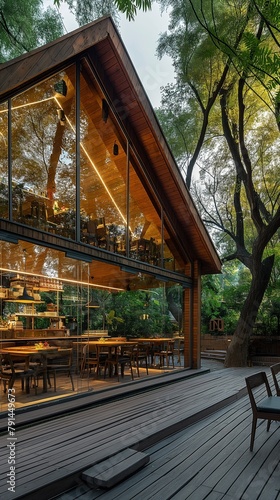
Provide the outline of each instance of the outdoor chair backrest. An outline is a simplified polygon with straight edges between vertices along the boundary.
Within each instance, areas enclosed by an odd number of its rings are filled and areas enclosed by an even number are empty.
[[[272,396],[272,394],[267,377],[266,372],[260,372],[245,378],[245,380],[251,404],[253,416],[252,423],[250,451],[253,451],[254,442],[257,420],[260,419],[267,420],[267,431],[269,431],[270,425],[272,420],[280,421],[280,398],[276,396]],[[256,392],[256,389],[262,387],[266,392],[260,390]]]
[[[280,363],[276,363],[278,364],[275,364],[270,367],[271,369],[273,379],[275,387],[277,397],[278,396],[280,396],[280,387],[279,382],[277,376],[280,372]]]

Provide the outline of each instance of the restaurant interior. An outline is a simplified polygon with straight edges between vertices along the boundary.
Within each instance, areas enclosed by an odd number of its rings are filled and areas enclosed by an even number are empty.
[[[18,244],[1,241],[0,308],[0,343],[2,363],[0,376],[2,394],[12,388],[16,391],[18,407],[23,407],[93,390],[108,388],[120,383],[132,382],[140,378],[153,376],[184,368],[184,340],[180,331],[182,324],[182,308],[183,288],[177,283],[167,283],[149,275],[129,273],[114,265],[95,261],[88,263],[67,257],[59,251],[19,240]],[[1,412],[7,408],[7,401],[1,397]],[[169,312],[172,303],[174,315]]]

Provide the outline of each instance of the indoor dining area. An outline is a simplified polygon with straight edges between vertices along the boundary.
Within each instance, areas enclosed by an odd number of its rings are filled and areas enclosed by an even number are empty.
[[[104,390],[122,384],[128,384],[185,368],[184,347],[184,337],[182,333],[183,289],[179,283],[168,283],[147,274],[136,275],[118,267],[115,277],[116,267],[110,264],[93,261],[89,263],[71,259],[57,250],[45,248],[20,240],[17,246],[9,242],[1,242],[0,289],[0,344],[1,366],[0,378],[1,394],[1,411],[5,411],[7,404],[6,397],[10,390],[15,392],[18,407],[23,407],[99,390]],[[49,278],[42,273],[51,263],[52,272],[58,277]],[[173,307],[170,314],[170,302]]]
[[[66,348],[61,341],[35,342],[28,341],[25,345],[18,345],[14,342],[2,342],[0,351],[1,359],[1,367],[0,380],[4,394],[16,394],[17,408],[55,400],[83,392],[102,391],[115,387],[121,384],[130,384],[136,381],[160,376],[173,371],[182,370],[184,342],[183,337],[165,338],[150,338],[128,339],[124,337],[111,337],[107,336],[88,340],[84,339],[65,341]],[[2,397],[1,411],[5,411],[7,406]]]
[[[150,275],[130,273],[125,269],[103,262],[87,262],[76,260],[59,251],[19,240],[17,246],[7,241],[1,243],[0,261],[0,343],[1,369],[0,373],[1,411],[5,411],[7,404],[6,397],[10,391],[16,392],[17,407],[24,407],[98,390],[104,390],[122,384],[129,384],[187,367],[184,355],[184,337],[182,333],[183,309],[183,288],[180,283],[166,282]],[[44,269],[51,269],[54,277],[50,278],[44,274]],[[169,312],[171,303],[173,313]]]

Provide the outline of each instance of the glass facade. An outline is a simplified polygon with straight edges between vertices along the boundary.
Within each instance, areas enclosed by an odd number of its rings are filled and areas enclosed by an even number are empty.
[[[104,277],[104,287],[95,283],[94,275],[98,275],[101,262],[94,261],[90,264],[66,257],[64,252],[20,240],[17,245],[0,241],[0,349],[8,349],[12,355],[14,349],[18,352],[22,349],[26,349],[29,362],[41,364],[41,349],[46,349],[49,358],[71,352],[71,371],[74,387],[74,392],[68,375],[57,375],[56,392],[52,387],[44,387],[41,380],[37,380],[39,397],[34,398],[34,388],[30,389],[30,395],[26,395],[25,391],[17,390],[17,402],[23,405],[27,402],[36,404],[60,396],[72,395],[98,388],[106,387],[111,378],[103,380],[103,376],[94,375],[83,366],[85,348],[91,349],[95,340],[107,338],[112,341],[122,338],[134,343],[139,338],[146,338],[149,346],[153,345],[153,338],[169,338],[182,332],[183,289],[178,283],[165,283],[147,274],[135,275],[130,281],[130,286],[120,288],[109,286],[109,277],[116,273],[116,266],[102,263],[102,273]],[[169,302],[172,302],[173,316],[169,311]],[[0,410],[5,410],[6,404],[3,397],[3,405]],[[147,371],[142,367],[142,376]],[[153,375],[162,373],[153,370]],[[27,296],[23,298],[26,289]]]
[[[4,102],[3,104],[0,104],[0,177],[0,217],[4,218],[8,218],[9,212],[9,200],[8,177],[8,118],[8,103]]]
[[[80,132],[81,136],[80,147],[80,174],[81,178],[80,189],[81,224],[81,241],[112,252],[122,251],[124,245],[127,222],[126,190],[126,176],[127,168],[126,141],[112,119],[112,115],[104,98],[98,91],[98,86],[94,87],[88,73],[88,68],[84,63],[81,75],[80,108]]]
[[[75,67],[73,66],[13,98],[11,107],[12,183],[13,211],[13,220],[26,224],[45,231],[53,232],[59,235],[75,239],[76,178],[75,103]]]
[[[2,104],[0,110],[0,139],[2,143],[0,160],[1,178],[1,217],[9,219],[9,188],[12,195],[12,212],[10,216],[13,221],[72,240],[173,271],[183,272],[174,255],[176,249],[172,247],[172,239],[166,230],[162,231],[161,206],[157,196],[150,188],[146,189],[138,174],[140,167],[132,163],[127,139],[92,74],[88,62],[84,59],[79,63],[82,70],[77,72],[74,64],[11,99],[10,123],[11,137],[10,144],[8,137],[8,103]],[[11,174],[8,177],[9,143]],[[76,83],[77,73],[80,79]]]
[[[84,392],[92,389],[92,377],[88,368],[89,354],[95,340],[101,337],[149,340],[149,362],[153,365],[153,346],[156,339],[170,339],[183,332],[183,286],[177,282],[178,274],[169,281],[164,270],[175,271],[184,275],[184,265],[176,248],[175,240],[164,218],[159,193],[150,185],[147,165],[143,165],[119,122],[87,60],[82,59],[16,95],[0,105],[0,218],[31,229],[30,236],[13,244],[4,231],[0,245],[0,348],[29,349],[28,360],[41,364],[35,350],[43,344],[44,356],[71,351],[71,372],[74,378],[74,392]],[[73,388],[67,377],[60,379],[59,395],[72,395]],[[44,370],[42,402],[51,396]],[[96,260],[90,246],[100,250]],[[42,233],[53,236],[42,240]],[[90,262],[79,260],[88,255]],[[137,267],[137,261],[147,265]]]

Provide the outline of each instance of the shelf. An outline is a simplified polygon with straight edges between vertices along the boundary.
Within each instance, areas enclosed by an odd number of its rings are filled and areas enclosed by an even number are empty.
[[[17,312],[13,314],[16,316],[28,317],[41,318],[46,318],[51,319],[49,318],[57,319],[61,319],[65,318],[65,316],[61,316],[57,315],[58,316],[50,315],[45,315],[47,314],[42,315],[40,314],[26,313]]]
[[[9,298],[11,299],[3,299],[3,301],[8,302],[16,303],[33,304],[40,304],[45,303],[44,301],[28,300],[20,300]]]
[[[44,282],[29,281],[28,279],[16,279],[14,280],[10,280],[10,288],[15,288],[20,287],[22,288],[26,286],[31,289],[40,291],[55,292],[63,292],[63,287],[59,286],[54,286],[54,285],[50,283],[49,285],[44,283]]]

